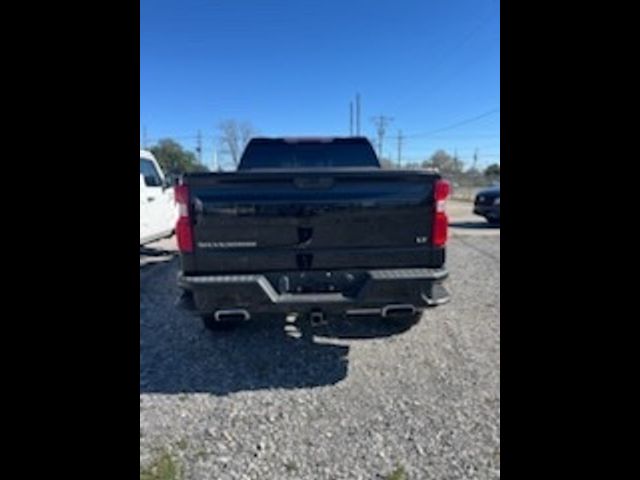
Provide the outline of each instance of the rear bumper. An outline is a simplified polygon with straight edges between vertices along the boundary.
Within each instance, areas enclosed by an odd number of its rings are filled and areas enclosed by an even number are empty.
[[[222,309],[244,309],[254,313],[278,313],[302,312],[320,308],[327,313],[373,314],[388,305],[395,304],[413,305],[417,309],[434,306],[445,303],[449,300],[449,294],[442,284],[449,274],[446,269],[415,268],[417,269],[394,269],[359,271],[334,271],[330,273],[336,276],[352,274],[358,278],[358,283],[348,294],[327,292],[321,293],[283,293],[276,287],[278,278],[289,275],[288,272],[257,274],[190,276],[179,275],[180,286],[193,292],[194,305],[199,314],[209,314]]]

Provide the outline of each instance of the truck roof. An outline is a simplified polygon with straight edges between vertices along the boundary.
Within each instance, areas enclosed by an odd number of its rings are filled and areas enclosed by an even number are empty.
[[[369,140],[365,137],[351,137],[329,136],[289,136],[285,137],[254,137],[250,142],[261,143],[319,143],[317,142],[326,143],[360,143],[364,142],[369,143]]]

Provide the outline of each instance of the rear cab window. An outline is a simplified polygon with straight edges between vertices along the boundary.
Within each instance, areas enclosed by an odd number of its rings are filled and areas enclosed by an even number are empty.
[[[244,152],[238,170],[263,169],[331,168],[357,168],[370,167],[379,168],[380,164],[371,145],[366,139],[352,138],[321,140],[258,139],[254,139],[250,141]]]

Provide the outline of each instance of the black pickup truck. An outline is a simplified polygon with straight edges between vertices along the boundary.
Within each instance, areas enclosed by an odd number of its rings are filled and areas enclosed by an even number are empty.
[[[180,211],[176,232],[181,259],[180,286],[193,299],[193,307],[211,329],[226,323],[246,320],[259,313],[275,313],[309,315],[318,322],[326,315],[380,315],[386,318],[416,316],[425,308],[445,303],[449,296],[442,283],[448,274],[445,268],[445,249],[448,225],[444,202],[449,193],[449,184],[433,171],[383,170],[373,149],[366,137],[342,138],[254,138],[246,147],[236,172],[198,173],[185,175],[175,192]]]

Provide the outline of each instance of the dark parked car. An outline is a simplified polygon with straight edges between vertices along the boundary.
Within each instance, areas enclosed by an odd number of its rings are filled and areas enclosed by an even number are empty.
[[[478,215],[485,217],[488,222],[494,224],[500,224],[500,187],[498,186],[487,189],[481,191],[476,195],[473,212]]]

